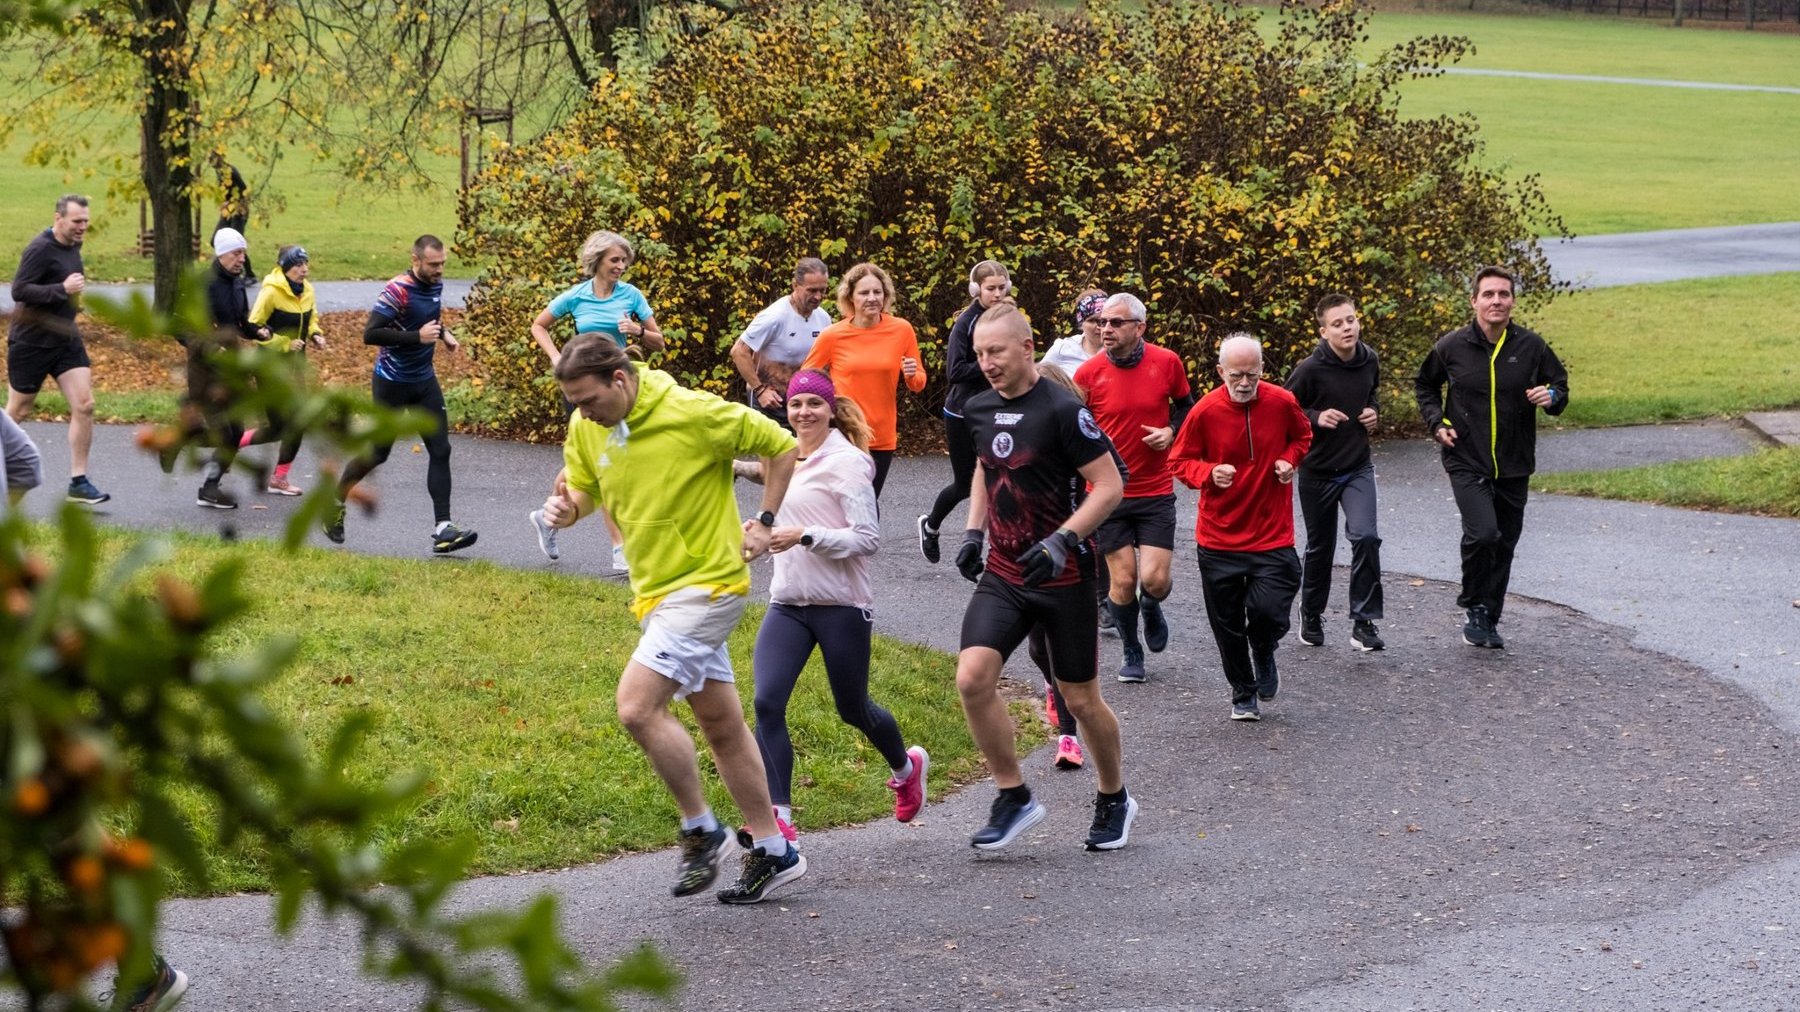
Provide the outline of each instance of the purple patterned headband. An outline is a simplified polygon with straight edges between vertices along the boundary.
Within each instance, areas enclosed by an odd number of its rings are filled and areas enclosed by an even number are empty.
[[[789,381],[787,389],[787,397],[791,399],[801,394],[813,394],[824,400],[831,411],[835,414],[836,400],[834,386],[829,376],[820,370],[807,369],[796,372]]]
[[[1075,321],[1078,326],[1083,323],[1089,318],[1099,313],[1106,303],[1107,295],[1099,293],[1093,293],[1079,300],[1076,305],[1075,314]]]

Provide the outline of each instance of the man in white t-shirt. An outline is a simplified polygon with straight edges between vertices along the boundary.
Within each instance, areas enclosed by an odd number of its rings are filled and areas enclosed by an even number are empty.
[[[730,358],[747,386],[749,403],[787,428],[785,396],[788,380],[804,361],[820,333],[832,323],[829,314],[819,307],[830,289],[829,270],[823,261],[810,257],[799,259],[794,270],[792,292],[758,313],[730,350]]]

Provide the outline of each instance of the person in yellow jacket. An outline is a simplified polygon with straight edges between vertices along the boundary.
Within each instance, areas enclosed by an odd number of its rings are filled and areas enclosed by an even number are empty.
[[[755,408],[681,387],[666,373],[636,366],[608,335],[577,336],[564,349],[553,373],[574,409],[564,447],[567,490],[548,497],[542,515],[553,528],[565,528],[602,506],[621,531],[630,560],[631,609],[643,632],[618,684],[616,705],[620,721],[647,755],[680,807],[681,863],[673,893],[682,897],[706,889],[734,851],[745,850],[739,881],[716,894],[723,903],[756,903],[806,871],[806,860],[783,836],[772,809],[762,758],[745,720],[725,642],[745,608],[750,587],[748,561],[764,554],[795,465],[796,438]],[[669,707],[685,698],[712,752],[715,766],[746,824],[735,836],[715,818],[705,799],[693,740]],[[740,455],[761,456],[765,479],[760,513],[741,522],[734,492],[734,459]]]
[[[303,246],[289,245],[279,249],[277,268],[265,277],[249,316],[251,324],[266,327],[271,336],[260,344],[294,355],[293,364],[298,376],[304,378],[306,349],[309,343],[322,350],[327,345],[318,317],[314,287],[308,279],[310,268],[309,255]],[[267,492],[297,497],[304,491],[289,481],[290,467],[300,448],[303,432],[290,426],[286,418],[271,409],[267,426],[246,430],[240,442],[240,448],[279,440],[281,445],[276,465],[267,482]]]

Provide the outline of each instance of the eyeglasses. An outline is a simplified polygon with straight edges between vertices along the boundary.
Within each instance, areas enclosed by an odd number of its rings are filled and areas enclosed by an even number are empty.
[[[1229,383],[1238,383],[1247,381],[1258,380],[1264,375],[1261,371],[1246,372],[1228,371],[1223,374],[1225,379]]]
[[[1145,322],[1139,319],[1128,317],[1110,318],[1112,317],[1094,317],[1093,319],[1101,328],[1110,327],[1122,327],[1128,324],[1139,323]]]

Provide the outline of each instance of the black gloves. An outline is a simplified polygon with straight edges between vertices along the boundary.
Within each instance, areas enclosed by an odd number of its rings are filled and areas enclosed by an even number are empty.
[[[1072,532],[1060,530],[1034,545],[1018,557],[1017,561],[1022,570],[1023,587],[1034,588],[1063,571],[1076,540]]]
[[[962,543],[958,551],[955,562],[958,569],[966,579],[972,582],[978,581],[984,570],[985,533],[977,529],[970,529],[965,531]]]

